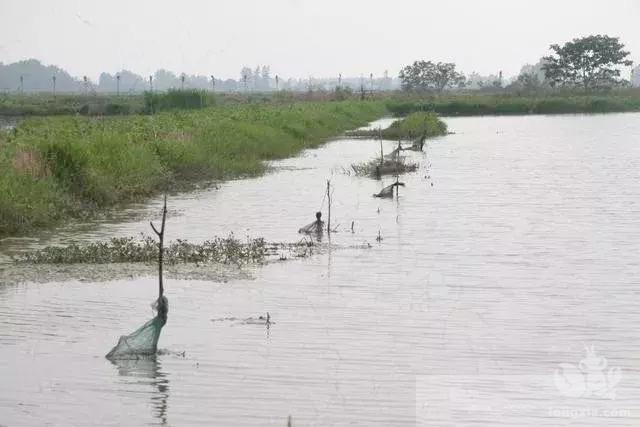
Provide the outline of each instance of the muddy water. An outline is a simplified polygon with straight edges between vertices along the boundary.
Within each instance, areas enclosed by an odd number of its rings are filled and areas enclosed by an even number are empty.
[[[103,358],[121,333],[130,332],[151,316],[149,305],[157,289],[154,277],[94,281],[61,280],[51,283],[2,283],[0,287],[0,425],[285,425],[290,414],[294,425],[545,425],[638,425],[640,421],[640,291],[640,225],[640,114],[623,115],[456,118],[446,120],[455,134],[430,141],[423,154],[408,154],[421,165],[419,172],[401,177],[406,184],[397,200],[381,200],[370,197],[393,179],[378,181],[343,174],[342,168],[377,155],[380,145],[368,140],[339,140],[273,165],[275,171],[261,178],[235,181],[170,198],[173,213],[167,222],[169,237],[197,240],[229,232],[281,241],[299,240],[296,230],[322,208],[325,179],[334,183],[333,223],[339,225],[331,250],[308,259],[269,264],[244,277],[223,281],[170,280],[166,286],[170,305],[169,320],[161,338],[162,355],[153,360],[114,364]],[[148,232],[147,219],[160,207],[157,199],[136,216],[132,212],[94,224],[69,226],[34,240],[5,240],[4,254],[49,242],[65,242]],[[274,323],[270,326],[241,320],[268,312]],[[348,247],[370,244],[368,249]]]

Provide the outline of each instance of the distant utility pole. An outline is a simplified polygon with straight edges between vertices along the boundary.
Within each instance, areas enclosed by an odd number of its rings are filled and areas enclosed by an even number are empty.
[[[20,93],[23,94],[24,92],[24,76],[22,75],[20,75]]]
[[[52,77],[52,84],[53,94],[54,100],[56,97],[56,77],[54,74]]]
[[[120,92],[120,76],[118,73],[116,76],[117,95],[119,98]]]
[[[149,86],[150,92],[153,92],[153,76],[149,76]]]
[[[370,89],[372,93],[373,91],[373,87],[374,89],[373,82],[373,73],[370,73]]]
[[[184,91],[185,74],[183,72],[181,75],[181,90]]]
[[[341,72],[340,74],[339,72],[338,83],[338,88],[341,88],[342,76]]]
[[[215,92],[215,80],[214,75],[209,76],[211,77],[212,91],[213,92]]]
[[[275,77],[276,91],[280,90],[279,89],[279,78],[277,74]]]
[[[84,90],[86,96],[88,93],[88,78],[87,76],[83,76],[84,86]]]

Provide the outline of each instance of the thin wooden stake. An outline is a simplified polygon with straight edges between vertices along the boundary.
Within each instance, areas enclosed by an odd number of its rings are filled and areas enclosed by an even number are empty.
[[[327,233],[330,234],[331,232],[331,201],[330,184],[330,180],[327,180],[327,189],[326,191],[328,203],[328,212],[327,229]]]
[[[379,127],[378,129],[379,133],[380,151],[381,156],[380,158],[380,162],[381,166],[384,162],[383,147],[382,141],[382,137],[381,128]]]
[[[163,249],[165,226],[166,221],[167,205],[167,196],[165,193],[162,215],[162,221],[160,231],[157,230],[152,221],[150,221],[151,227],[156,234],[159,238],[159,252],[158,259],[159,281],[159,298],[162,299],[164,290],[163,285]]]

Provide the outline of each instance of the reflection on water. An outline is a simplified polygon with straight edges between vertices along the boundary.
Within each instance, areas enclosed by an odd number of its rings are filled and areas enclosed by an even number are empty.
[[[167,219],[167,238],[200,241],[216,235],[260,236],[272,241],[299,241],[298,229],[309,222],[322,204],[328,178],[334,185],[331,246],[311,258],[267,264],[246,276],[197,274],[197,266],[184,265],[166,280],[166,293],[173,306],[159,344],[170,351],[153,363],[117,369],[103,357],[122,333],[132,330],[151,313],[149,306],[158,289],[152,270],[145,278],[124,266],[99,274],[100,281],[71,279],[78,271],[39,271],[40,283],[19,283],[6,273],[0,291],[0,423],[15,425],[143,425],[285,425],[290,415],[295,425],[374,425],[481,426],[636,426],[640,424],[640,346],[638,278],[640,274],[640,114],[582,116],[447,118],[455,134],[429,141],[424,153],[407,153],[420,169],[401,178],[406,184],[394,200],[371,197],[396,178],[370,179],[341,173],[349,165],[379,156],[379,143],[368,140],[340,140],[283,161],[269,174],[170,197],[175,214]],[[16,239],[2,243],[4,252],[55,242],[98,239],[148,232],[149,215],[63,228],[32,241]],[[159,211],[162,201],[159,197],[144,207],[148,214]],[[258,316],[271,316],[269,330]],[[614,392],[616,400],[597,398]],[[211,321],[230,318],[257,321]],[[595,355],[585,356],[585,345]]]
[[[167,418],[169,391],[169,381],[167,375],[162,369],[158,357],[143,357],[136,359],[125,359],[111,360],[111,362],[117,369],[119,375],[129,377],[134,384],[148,386],[152,388],[152,392],[151,401],[153,409],[153,415],[162,426],[168,425]]]

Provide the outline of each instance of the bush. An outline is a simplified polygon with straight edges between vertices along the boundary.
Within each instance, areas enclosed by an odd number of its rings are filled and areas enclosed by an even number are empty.
[[[178,90],[172,89],[165,92],[150,92],[148,91],[144,93],[145,108],[146,112],[150,113],[164,111],[177,110],[201,109],[215,104],[213,94],[207,92],[202,90]]]

